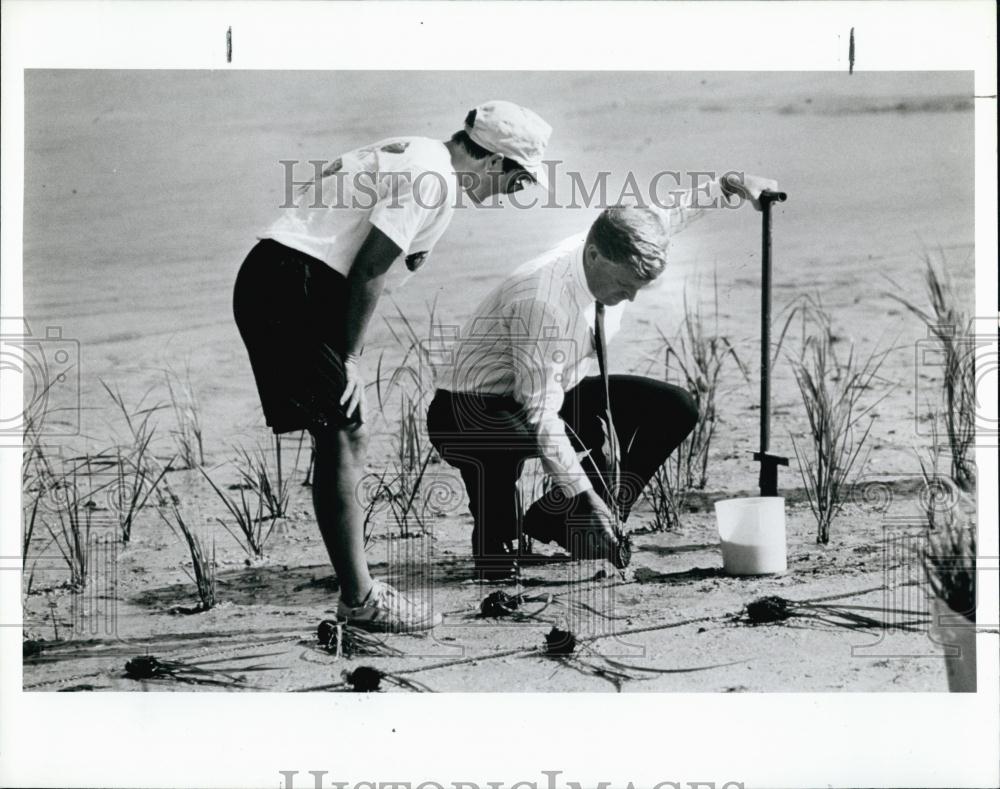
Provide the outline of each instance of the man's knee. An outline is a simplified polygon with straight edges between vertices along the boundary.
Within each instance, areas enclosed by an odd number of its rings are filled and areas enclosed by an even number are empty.
[[[697,424],[700,417],[699,410],[696,402],[692,395],[687,391],[678,387],[675,392],[676,402],[675,407],[679,425],[681,425],[685,437],[692,432]]]
[[[698,423],[700,416],[697,402],[688,390],[678,386],[647,378],[644,385],[649,393],[647,403],[655,406],[650,409],[649,413],[658,415],[660,423],[671,433],[680,434],[680,440],[689,435]]]

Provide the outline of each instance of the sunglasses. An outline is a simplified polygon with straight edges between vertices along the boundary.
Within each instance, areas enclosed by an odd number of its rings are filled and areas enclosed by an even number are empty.
[[[537,179],[530,173],[524,169],[520,169],[513,174],[508,184],[506,191],[509,193],[522,190],[528,186],[536,183]]]

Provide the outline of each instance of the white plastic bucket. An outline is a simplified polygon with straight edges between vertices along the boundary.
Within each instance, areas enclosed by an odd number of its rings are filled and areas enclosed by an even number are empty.
[[[785,500],[780,497],[759,497],[723,500],[715,503],[715,507],[723,557],[724,572],[733,575],[760,575],[786,572],[787,566],[785,516]]]

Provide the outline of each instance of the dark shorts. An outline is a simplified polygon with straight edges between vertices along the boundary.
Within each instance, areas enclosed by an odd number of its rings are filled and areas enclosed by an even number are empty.
[[[347,418],[339,402],[345,387],[343,318],[347,303],[347,280],[320,260],[271,240],[261,240],[249,253],[236,279],[233,302],[234,316],[249,355],[266,421],[276,434],[307,429],[312,432],[341,428],[358,422]]]

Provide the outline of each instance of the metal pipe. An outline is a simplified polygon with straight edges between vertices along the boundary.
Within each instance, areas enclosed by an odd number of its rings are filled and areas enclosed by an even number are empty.
[[[771,261],[772,236],[771,203],[785,201],[787,193],[765,190],[760,197],[761,208],[763,216],[762,249],[761,335],[760,425],[760,452],[765,453],[769,452],[770,415],[770,333],[772,305],[771,298],[772,260]]]
[[[762,196],[761,205],[763,216],[762,251],[761,330],[761,368],[760,391],[760,435],[759,446],[762,453],[769,451],[770,389],[770,334],[771,312],[771,203]]]
[[[777,496],[777,467],[788,465],[788,458],[769,454],[770,422],[770,366],[771,283],[772,275],[771,242],[772,236],[771,203],[784,201],[787,197],[786,193],[764,190],[759,199],[763,222],[762,245],[761,343],[760,418],[760,451],[754,454],[754,459],[761,463],[759,479],[760,495],[764,497]]]

